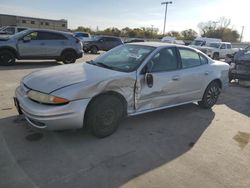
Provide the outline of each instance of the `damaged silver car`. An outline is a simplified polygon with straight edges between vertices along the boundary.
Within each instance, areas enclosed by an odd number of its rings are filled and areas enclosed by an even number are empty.
[[[65,65],[31,73],[22,79],[21,84],[16,90],[14,101],[20,114],[23,113],[27,121],[33,126],[40,129],[56,130],[81,128],[85,125],[96,137],[105,137],[110,135],[118,128],[119,122],[123,117],[135,115],[189,103],[196,102],[202,107],[207,108],[211,108],[217,101],[221,90],[228,82],[228,75],[229,65],[225,63],[213,60],[201,52],[193,48],[169,44],[144,42],[146,43],[136,43],[126,44],[115,48],[108,52],[103,54],[93,61],[71,65]]]

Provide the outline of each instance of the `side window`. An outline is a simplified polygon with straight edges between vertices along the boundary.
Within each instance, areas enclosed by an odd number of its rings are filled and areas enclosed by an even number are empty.
[[[182,62],[182,67],[185,68],[189,68],[201,65],[200,58],[200,56],[195,52],[191,50],[187,49],[179,49],[180,54]]]
[[[20,32],[26,30],[26,28],[19,28],[18,27],[17,32]]]
[[[151,59],[151,60],[149,64],[149,69],[151,69],[151,72],[161,72],[174,70],[178,69],[178,64],[175,49],[173,48],[166,48],[161,50]]]
[[[68,39],[64,36],[60,34],[47,32],[39,32],[39,36],[38,39],[41,40],[65,40]]]
[[[26,36],[28,37],[32,40],[39,40],[38,37],[38,32],[32,32],[27,35]]]
[[[222,44],[220,48],[222,49],[226,49],[226,44]]]
[[[5,29],[4,32],[6,32],[6,33],[11,35],[15,34],[15,28],[11,27],[9,27]]]
[[[231,44],[227,44],[227,49],[231,49],[232,48]]]
[[[200,54],[199,53],[200,59],[200,61],[201,65],[208,64],[208,60],[204,55]]]

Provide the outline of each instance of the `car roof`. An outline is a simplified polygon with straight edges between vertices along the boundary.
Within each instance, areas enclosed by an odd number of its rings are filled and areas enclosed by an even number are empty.
[[[112,36],[98,35],[94,36],[97,37],[99,37],[112,38],[120,39],[120,37]]]
[[[155,48],[162,47],[181,47],[188,48],[193,50],[197,50],[196,49],[186,46],[182,45],[174,44],[159,42],[139,42],[137,43],[136,41],[135,43],[131,43],[129,44],[140,45],[144,46],[157,47]]]
[[[63,31],[60,31],[48,29],[41,29],[37,28],[39,29],[35,28],[30,28],[32,29],[27,29],[27,31],[42,31],[46,32],[59,33],[63,34],[72,35],[72,33]]]

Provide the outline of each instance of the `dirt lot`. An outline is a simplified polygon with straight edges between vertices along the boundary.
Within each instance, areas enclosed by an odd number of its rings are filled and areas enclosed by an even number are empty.
[[[34,62],[30,61],[20,63],[12,67],[0,67],[0,174],[0,188],[20,188],[39,187],[43,188],[84,187],[90,188],[103,187],[180,187],[233,187],[250,187],[250,106],[250,88],[240,87],[236,84],[231,84],[221,96],[217,105],[211,110],[200,109],[196,104],[191,104],[128,118],[123,121],[118,131],[113,135],[104,139],[98,139],[91,136],[84,130],[57,132],[41,132],[29,127],[23,117],[17,115],[12,99],[13,93],[21,78],[32,71],[53,66],[61,66],[55,62]],[[83,59],[93,59],[94,55],[86,55]]]

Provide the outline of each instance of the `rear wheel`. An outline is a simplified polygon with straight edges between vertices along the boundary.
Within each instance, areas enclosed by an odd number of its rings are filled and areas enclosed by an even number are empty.
[[[67,51],[63,53],[62,56],[62,60],[64,64],[68,64],[75,63],[76,59],[76,53],[73,51]]]
[[[215,81],[214,81],[210,83],[205,91],[205,93],[204,93],[202,101],[200,101],[198,102],[199,106],[201,106],[203,108],[212,108],[216,103],[220,94],[220,88],[219,84]]]
[[[99,49],[95,46],[92,46],[90,50],[92,54],[97,54],[98,50]]]
[[[0,65],[9,66],[14,65],[15,63],[15,56],[12,52],[7,50],[4,50],[0,52]]]
[[[214,53],[212,58],[215,60],[219,60],[219,54],[218,53]]]
[[[109,95],[104,95],[99,97],[98,97],[91,102],[87,110],[85,118],[85,122],[87,127],[91,132],[93,135],[99,138],[103,138],[108,136],[112,134],[117,130],[119,123],[119,122],[123,116],[123,105],[121,100],[117,97]]]

